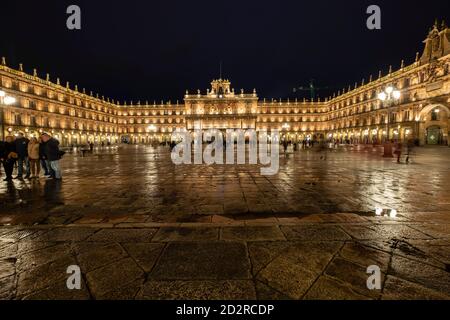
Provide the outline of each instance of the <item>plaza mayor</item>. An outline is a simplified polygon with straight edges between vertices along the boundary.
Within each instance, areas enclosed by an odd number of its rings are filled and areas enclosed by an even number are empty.
[[[420,4],[382,0],[369,6],[363,1],[235,1],[201,3],[197,1],[78,1],[69,5],[64,1],[5,1],[0,9],[0,89],[0,301],[3,315],[9,300],[12,313],[19,318],[24,310],[35,316],[63,315],[38,302],[28,309],[21,300],[146,300],[145,304],[101,304],[101,318],[107,310],[129,319],[140,306],[149,317],[207,319],[249,315],[263,319],[293,319],[310,310],[315,318],[327,311],[339,318],[338,310],[360,317],[368,310],[382,317],[394,316],[388,306],[407,317],[405,311],[424,310],[429,318],[440,305],[433,302],[450,299],[450,29],[444,20],[450,1],[432,0]],[[353,303],[309,304],[304,300],[373,300],[362,313],[356,312]],[[62,309],[65,313],[95,316],[76,305]],[[428,308],[425,303],[389,304],[385,300],[432,300]]]

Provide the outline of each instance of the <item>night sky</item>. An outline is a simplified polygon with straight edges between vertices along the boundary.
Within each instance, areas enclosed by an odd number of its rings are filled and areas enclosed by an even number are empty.
[[[44,1],[3,1],[0,10],[0,25],[1,29],[0,56],[6,56],[8,64],[16,68],[21,61],[29,74],[35,67],[43,79],[48,71],[54,82],[58,76],[63,83],[67,81],[82,88],[118,100],[181,100],[186,89],[193,91],[200,89],[204,92],[212,79],[219,77],[219,63],[223,60],[223,78],[229,78],[237,92],[243,87],[247,92],[257,88],[259,96],[268,98],[293,97],[292,87],[307,85],[314,78],[317,86],[330,88],[317,94],[324,96],[330,94],[330,89],[337,91],[373,74],[377,75],[380,68],[385,74],[391,64],[398,69],[402,58],[409,64],[414,61],[416,51],[422,52],[423,42],[435,18],[450,20],[450,2],[446,0],[409,1],[405,0],[285,1],[169,1],[150,1],[48,0]],[[382,8],[382,30],[372,32],[366,28],[366,8],[373,3]],[[82,31],[69,31],[66,27],[66,8],[72,4],[80,5],[82,12]],[[298,97],[308,97],[308,92],[304,92]]]

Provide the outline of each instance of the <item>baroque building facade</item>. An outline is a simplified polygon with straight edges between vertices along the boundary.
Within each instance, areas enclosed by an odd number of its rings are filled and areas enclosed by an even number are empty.
[[[62,87],[59,80],[52,82],[48,73],[45,80],[38,77],[36,69],[32,74],[25,73],[21,64],[18,70],[8,67],[4,57],[0,66],[0,89],[18,100],[13,105],[0,105],[2,137],[21,131],[30,136],[38,136],[40,132],[51,132],[64,146],[85,144],[91,141],[95,143],[118,143],[122,141],[145,144],[170,140],[172,133],[177,131],[214,128],[222,130],[231,129],[280,130],[283,139],[298,141],[309,139],[332,139],[357,143],[381,143],[387,139],[401,140],[416,139],[422,144],[437,144],[448,145],[450,126],[450,29],[444,24],[435,24],[424,41],[425,47],[421,57],[418,53],[413,64],[405,66],[403,60],[399,70],[393,71],[391,67],[387,75],[365,81],[321,101],[282,101],[259,99],[255,90],[251,93],[235,92],[229,80],[219,79],[213,81],[206,94],[185,92],[184,103],[124,104],[81,90],[76,86],[72,89],[69,83]],[[388,87],[393,87],[402,93],[400,99],[392,103],[380,100],[378,95]]]

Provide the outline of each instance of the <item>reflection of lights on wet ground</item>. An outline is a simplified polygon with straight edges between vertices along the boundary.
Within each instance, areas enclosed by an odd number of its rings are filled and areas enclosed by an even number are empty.
[[[392,218],[396,218],[398,213],[397,214],[397,210],[393,209],[390,211],[390,217]]]
[[[397,216],[398,215],[398,211],[395,209],[385,209],[377,207],[375,209],[375,214],[376,216],[380,216],[389,217],[395,219]]]

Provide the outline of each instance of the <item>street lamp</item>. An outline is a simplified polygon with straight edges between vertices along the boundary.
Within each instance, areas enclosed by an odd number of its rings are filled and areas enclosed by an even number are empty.
[[[389,141],[390,137],[390,132],[389,128],[390,122],[390,109],[392,105],[396,102],[400,100],[401,96],[401,91],[397,90],[392,86],[387,86],[384,91],[383,91],[378,94],[378,98],[381,102],[387,109],[386,133],[386,140],[384,144],[384,157],[393,157],[392,150],[392,146]]]
[[[5,91],[0,90],[0,121],[1,127],[0,126],[2,141],[4,141],[4,110],[2,106],[1,105],[11,105],[15,103],[16,103],[16,98],[7,95]]]

